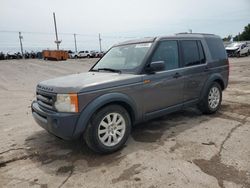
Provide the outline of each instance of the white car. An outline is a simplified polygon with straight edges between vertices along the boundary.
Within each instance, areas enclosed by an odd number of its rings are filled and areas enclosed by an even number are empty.
[[[90,58],[91,56],[91,55],[90,51],[79,51],[75,56],[75,58],[86,58],[84,57]]]
[[[250,45],[248,43],[244,42],[234,42],[230,44],[226,47],[226,50],[229,57],[234,56],[235,56],[239,57],[244,55],[247,56],[250,54]]]

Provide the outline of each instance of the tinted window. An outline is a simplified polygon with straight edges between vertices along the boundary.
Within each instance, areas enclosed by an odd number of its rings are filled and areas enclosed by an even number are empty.
[[[164,61],[165,63],[165,70],[169,70],[174,69],[179,67],[178,47],[177,41],[163,41],[159,43],[159,45],[154,53],[152,57],[151,62],[160,61]]]
[[[205,63],[206,61],[204,51],[202,45],[200,41],[197,41],[199,51],[200,63]]]
[[[217,38],[206,38],[206,41],[210,52],[213,59],[216,60],[227,59],[227,55],[225,51],[225,48],[221,39]]]
[[[184,66],[190,66],[200,64],[200,60],[198,46],[196,41],[182,41],[181,44],[182,42],[183,58],[184,62]]]

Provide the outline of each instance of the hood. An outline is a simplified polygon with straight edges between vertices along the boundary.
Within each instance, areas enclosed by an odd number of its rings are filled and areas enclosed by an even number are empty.
[[[226,47],[226,50],[235,50],[239,49],[239,47]]]
[[[61,77],[40,82],[37,86],[37,89],[55,93],[77,93],[93,91],[103,89],[120,86],[130,84],[137,83],[142,81],[142,79],[141,75],[125,74],[114,73],[106,72],[89,72],[85,73],[75,74],[72,75]]]

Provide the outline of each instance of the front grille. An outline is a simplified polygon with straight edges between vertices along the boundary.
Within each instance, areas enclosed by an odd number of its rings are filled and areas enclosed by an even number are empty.
[[[226,52],[230,55],[234,55],[236,52],[236,50],[226,50]]]
[[[37,101],[39,106],[46,109],[54,111],[57,110],[54,107],[54,103],[56,99],[56,94],[51,93],[38,90],[37,91]]]

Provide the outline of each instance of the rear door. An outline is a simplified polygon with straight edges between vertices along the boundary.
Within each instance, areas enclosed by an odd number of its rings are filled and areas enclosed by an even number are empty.
[[[202,43],[200,40],[183,40],[179,43],[181,43],[182,61],[181,65],[182,67],[182,74],[184,78],[183,98],[183,102],[195,102],[199,97],[203,86],[208,77],[208,69],[205,55]]]
[[[156,114],[159,114],[159,110],[164,113],[171,107],[174,107],[176,111],[181,108],[181,105],[177,105],[182,103],[183,89],[184,81],[182,77],[179,69],[180,63],[178,41],[176,40],[166,40],[160,42],[155,51],[150,59],[151,62],[160,61],[165,61],[165,70],[157,72],[153,74],[147,74],[143,76],[144,84],[144,91],[143,95],[144,99],[144,111],[148,116]]]

